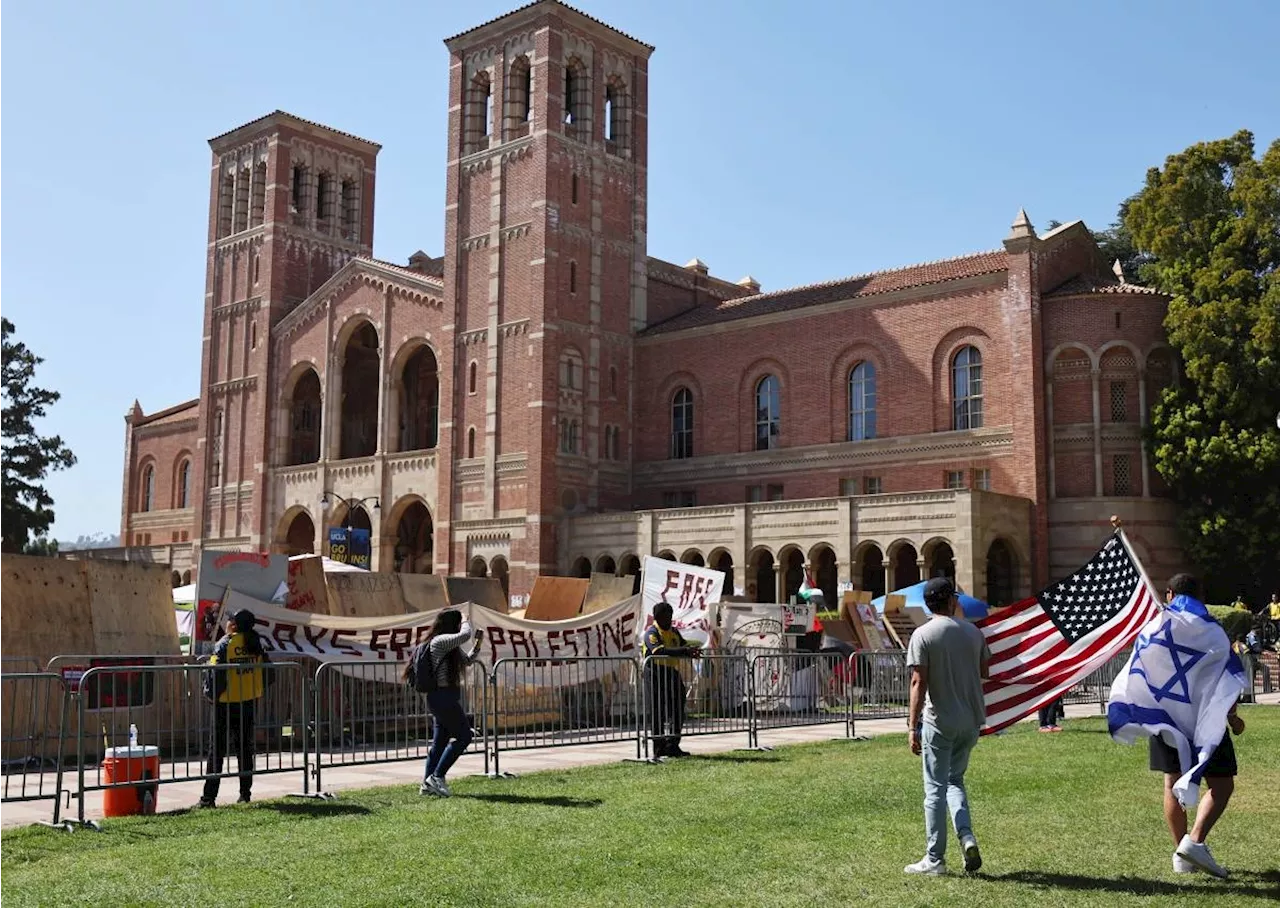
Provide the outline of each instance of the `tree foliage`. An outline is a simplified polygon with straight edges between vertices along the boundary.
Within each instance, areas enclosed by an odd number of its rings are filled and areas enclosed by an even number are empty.
[[[44,437],[37,434],[33,423],[46,415],[48,408],[60,398],[61,394],[32,386],[35,369],[44,360],[34,355],[23,343],[12,340],[14,325],[7,319],[0,319],[3,373],[2,460],[2,538],[0,552],[50,554],[56,551],[56,543],[46,536],[54,519],[53,500],[42,484],[49,471],[71,467],[77,460],[59,436]]]
[[[1227,139],[1196,144],[1149,171],[1144,189],[1129,202],[1122,221],[1137,246],[1152,257],[1143,267],[1155,287],[1172,296],[1164,327],[1183,364],[1183,381],[1164,391],[1153,410],[1149,437],[1157,469],[1170,486],[1179,507],[1184,546],[1206,576],[1210,598],[1228,602],[1238,592],[1259,600],[1280,586],[1280,321],[1280,141],[1274,142],[1261,159],[1255,158],[1253,135],[1244,130]]]

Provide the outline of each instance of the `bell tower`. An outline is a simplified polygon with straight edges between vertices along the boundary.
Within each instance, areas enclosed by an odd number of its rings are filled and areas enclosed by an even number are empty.
[[[652,47],[554,0],[542,0],[445,41],[451,55],[444,285],[455,323],[454,394],[443,419],[441,445],[454,454],[441,471],[439,550],[451,552],[449,569],[465,570],[500,557],[508,563],[513,592],[528,592],[535,574],[564,572],[566,555],[557,548],[558,524],[566,514],[628,508],[633,328],[644,323],[646,286],[647,66]]]

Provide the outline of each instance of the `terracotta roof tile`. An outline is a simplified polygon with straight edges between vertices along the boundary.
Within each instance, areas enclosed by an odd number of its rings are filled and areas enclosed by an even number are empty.
[[[466,35],[546,2],[546,0],[533,0],[533,1],[494,18],[486,21],[445,39],[446,44]],[[645,47],[652,52],[654,47],[596,18],[562,2],[557,1],[547,5],[556,5],[569,12],[576,14],[601,26],[606,29]]]
[[[443,284],[442,277],[429,274],[395,263],[365,255],[355,255],[354,259],[366,261],[401,272],[413,278],[434,284]]]
[[[145,415],[135,423],[135,427],[154,426],[186,421],[196,417],[198,413],[199,398],[197,398],[157,412],[151,415]]]
[[[651,327],[643,333],[647,336],[668,333],[713,324],[805,308],[826,303],[878,295],[894,291],[987,274],[1007,271],[1007,254],[1003,251],[991,251],[915,265],[733,299],[716,305],[692,309]]]
[[[1123,294],[1162,295],[1158,289],[1116,281],[1095,281],[1080,274],[1043,295],[1047,298],[1099,294]]]
[[[210,139],[209,144],[214,144],[223,138],[243,129],[254,126],[272,117],[281,116],[302,124],[326,130],[333,133],[365,144],[377,149],[381,148],[380,144],[332,127],[294,115],[278,109],[263,116],[229,130]]]

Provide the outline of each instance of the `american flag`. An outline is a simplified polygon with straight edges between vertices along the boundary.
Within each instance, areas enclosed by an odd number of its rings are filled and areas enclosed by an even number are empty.
[[[1144,626],[1160,610],[1159,600],[1121,533],[1117,531],[1082,568],[1036,595],[977,621],[991,651],[990,676],[983,684],[987,718],[982,734],[994,733],[1049,703],[1128,646]]]

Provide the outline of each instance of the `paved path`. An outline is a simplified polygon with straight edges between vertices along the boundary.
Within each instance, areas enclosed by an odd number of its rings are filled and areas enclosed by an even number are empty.
[[[613,743],[573,745],[533,750],[503,751],[500,764],[502,771],[520,774],[618,762],[636,757],[635,741]],[[353,767],[323,768],[322,776],[324,791],[333,792],[379,786],[417,784],[422,778],[422,759],[416,758],[403,762]],[[764,747],[844,738],[844,723],[760,731],[760,742]],[[0,811],[0,825],[6,828],[47,821],[52,817],[52,801],[5,804]],[[158,800],[161,812],[193,808],[203,790],[201,781],[160,785]],[[255,777],[254,800],[282,797],[301,790],[302,772]],[[694,754],[725,752],[746,746],[746,732],[683,738],[682,746]],[[903,718],[858,721],[856,729],[858,736],[901,734],[905,731]],[[451,774],[454,778],[483,772],[483,756],[471,753],[460,759]],[[86,795],[86,817],[93,820],[103,819],[101,790]],[[1067,718],[1099,716],[1099,707],[1095,704],[1066,706]],[[235,778],[223,779],[222,799],[234,801],[238,791]],[[1280,693],[1258,695],[1259,703],[1280,706]],[[73,817],[78,806],[74,801],[65,814]],[[74,776],[64,779],[64,786],[75,786]]]

